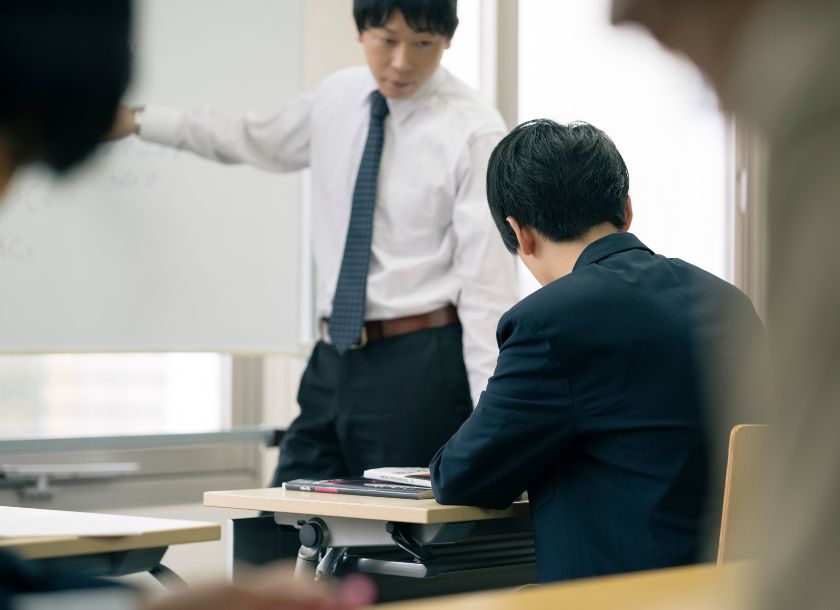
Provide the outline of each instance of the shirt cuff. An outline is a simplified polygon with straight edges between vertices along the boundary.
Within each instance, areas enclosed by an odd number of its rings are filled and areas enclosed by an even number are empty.
[[[146,105],[143,111],[143,118],[139,133],[140,137],[144,140],[168,146],[177,146],[180,130],[184,117],[184,111],[165,107]]]

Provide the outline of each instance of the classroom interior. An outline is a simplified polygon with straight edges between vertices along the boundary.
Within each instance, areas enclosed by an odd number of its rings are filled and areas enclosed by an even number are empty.
[[[189,584],[228,578],[232,519],[258,516],[260,508],[232,508],[230,499],[206,502],[205,492],[265,488],[277,464],[278,440],[298,412],[296,391],[317,333],[306,172],[279,176],[239,167],[224,167],[132,139],[103,146],[94,160],[63,184],[33,168],[13,182],[0,215],[0,266],[6,311],[0,326],[0,506],[101,513],[216,523],[220,530],[169,547],[162,562]],[[529,118],[548,117],[562,123],[583,119],[607,131],[622,150],[630,171],[636,231],[654,251],[682,258],[739,287],[765,314],[765,222],[762,198],[764,146],[758,135],[721,110],[712,87],[688,60],[668,52],[640,30],[609,25],[609,0],[458,0],[460,24],[442,65],[497,106],[509,127]],[[129,105],[155,101],[191,109],[211,102],[226,110],[266,110],[309,90],[337,68],[365,63],[351,17],[351,0],[179,0],[139,0],[136,7],[135,77],[127,96]],[[523,266],[519,268],[519,293],[524,297],[539,286]],[[150,591],[161,586],[149,573],[121,577]],[[659,591],[687,591],[679,576]],[[458,607],[491,607],[477,598]],[[526,607],[554,604],[534,597]],[[617,607],[608,594],[598,607]],[[79,297],[65,297],[71,285]]]

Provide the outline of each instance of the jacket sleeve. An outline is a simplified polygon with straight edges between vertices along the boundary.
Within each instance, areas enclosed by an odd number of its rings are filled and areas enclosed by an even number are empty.
[[[434,457],[430,465],[434,495],[440,504],[461,504],[504,509],[537,478],[545,467],[557,468],[557,461],[571,444],[574,430],[574,408],[568,379],[549,342],[536,331],[536,325],[525,316],[513,314],[515,309],[503,318],[498,331],[500,351],[496,369],[474,412],[458,431]]]

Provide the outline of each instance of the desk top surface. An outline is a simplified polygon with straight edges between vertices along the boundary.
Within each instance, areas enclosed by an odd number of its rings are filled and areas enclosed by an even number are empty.
[[[418,524],[432,524],[528,516],[528,501],[517,501],[509,508],[502,510],[485,509],[476,507],[440,505],[434,499],[422,500],[294,491],[277,488],[205,492],[204,504],[208,506],[310,515],[391,521]]]
[[[12,551],[25,558],[32,559],[104,553],[162,547],[178,544],[218,540],[221,536],[221,527],[215,523],[103,514],[8,507],[0,507],[0,515],[5,523],[0,534],[0,549]],[[39,527],[43,535],[34,535],[29,531]],[[18,530],[22,535],[13,535]]]
[[[376,609],[387,610],[518,610],[525,608],[532,610],[554,610],[561,608],[584,610],[732,610],[753,607],[749,602],[750,566],[741,564],[723,566],[703,565],[650,571],[624,575],[587,579],[563,583],[527,587],[520,589],[457,595],[430,599],[379,605]]]

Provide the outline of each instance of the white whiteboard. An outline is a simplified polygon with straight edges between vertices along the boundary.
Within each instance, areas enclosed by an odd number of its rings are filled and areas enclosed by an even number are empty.
[[[0,208],[0,352],[176,351],[272,352],[297,350],[300,313],[301,192],[300,175],[275,175],[240,166],[226,166],[131,139],[103,147],[91,164],[59,183],[34,170],[17,177]],[[142,0],[136,3],[136,73],[127,100],[191,108],[210,104],[227,111],[270,110],[301,91],[304,0]]]

